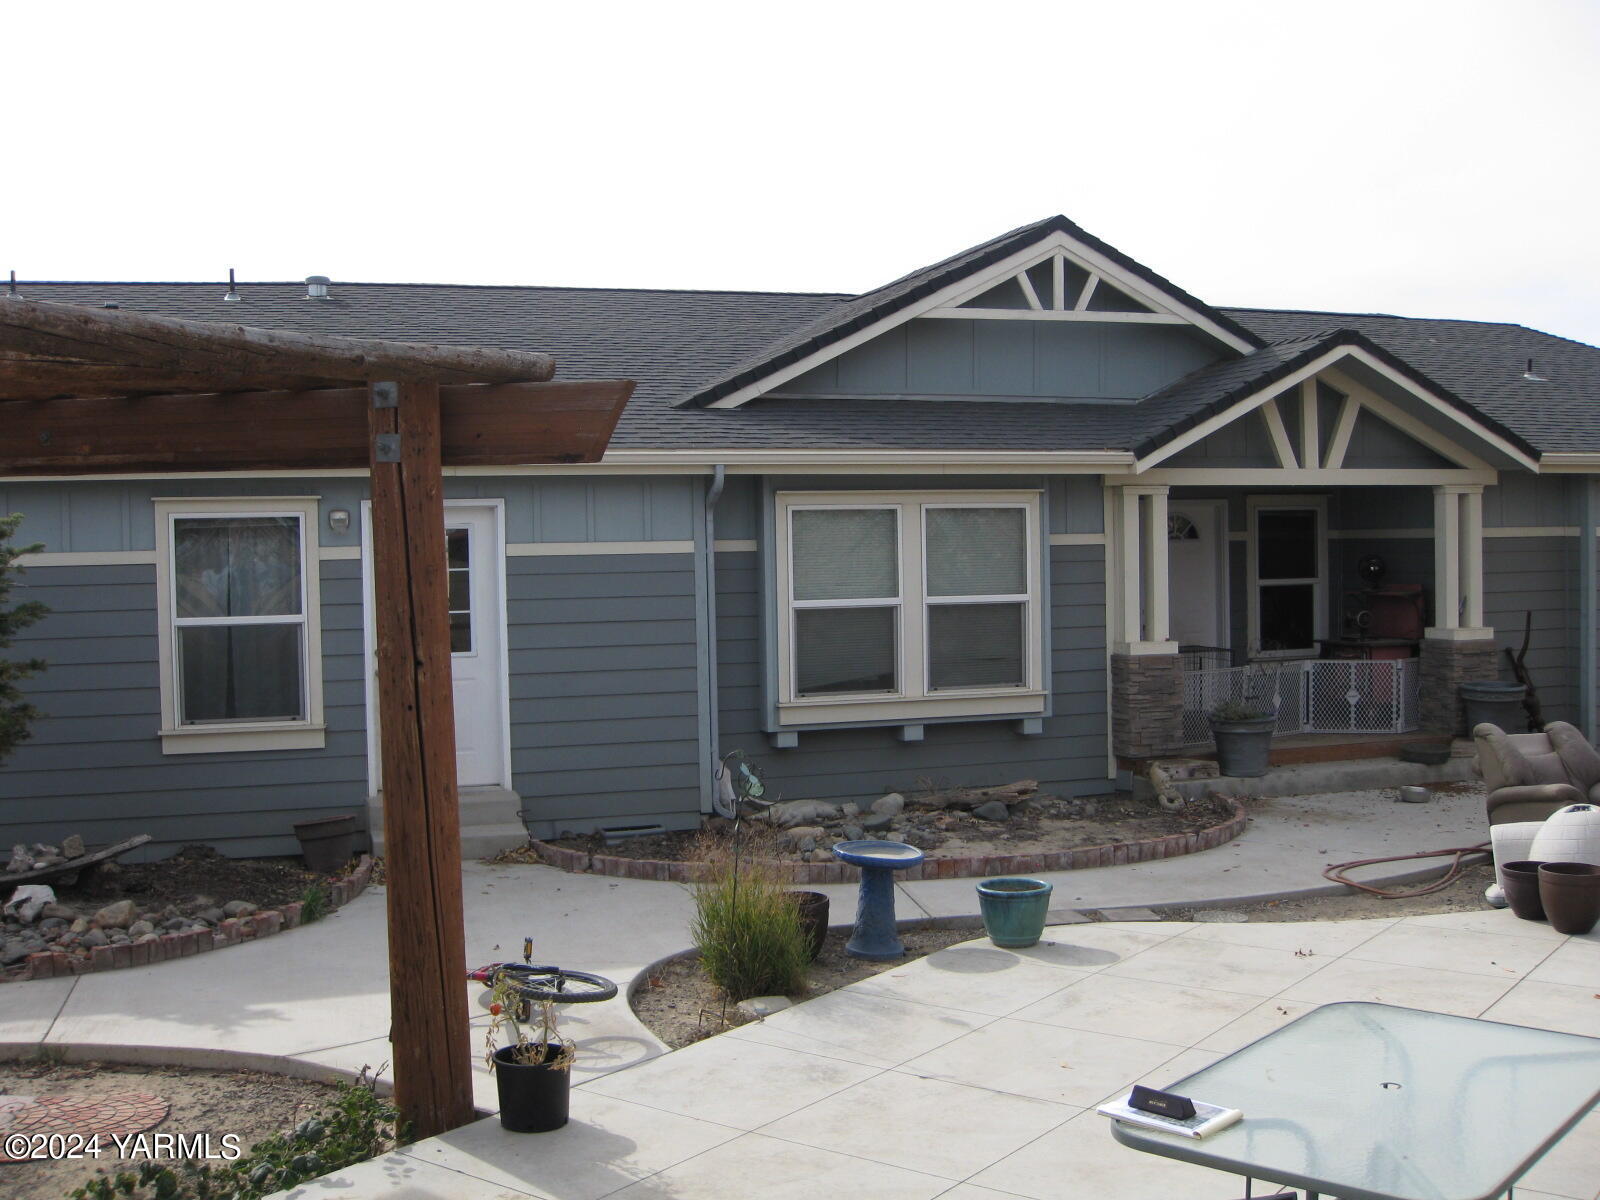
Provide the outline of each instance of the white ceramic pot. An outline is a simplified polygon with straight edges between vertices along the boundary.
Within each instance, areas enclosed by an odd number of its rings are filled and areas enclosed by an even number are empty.
[[[1588,802],[1566,806],[1550,816],[1542,825],[1530,848],[1529,858],[1541,862],[1572,862],[1600,865],[1600,806]]]
[[[1535,840],[1544,827],[1543,821],[1505,823],[1491,826],[1490,830],[1497,885],[1504,887],[1499,872],[1500,864],[1527,860],[1537,857],[1530,852]]]

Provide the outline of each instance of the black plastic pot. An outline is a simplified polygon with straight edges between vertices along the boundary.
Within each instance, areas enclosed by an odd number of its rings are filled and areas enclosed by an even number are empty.
[[[559,1042],[546,1046],[541,1061],[527,1063],[514,1061],[515,1046],[502,1047],[495,1052],[494,1072],[499,1100],[501,1125],[509,1132],[545,1132],[560,1128],[568,1122],[571,1075],[570,1063],[561,1067],[551,1065],[563,1048]]]
[[[357,829],[355,816],[348,814],[296,823],[293,827],[308,869],[321,874],[331,874],[340,870],[354,854]]]
[[[1499,871],[1507,901],[1514,914],[1521,919],[1536,921],[1546,920],[1546,915],[1542,902],[1539,869],[1543,864],[1532,859],[1500,864]]]
[[[1558,932],[1571,935],[1587,935],[1600,921],[1600,866],[1585,863],[1565,862],[1543,863],[1538,870],[1540,897],[1550,925]]]
[[[798,907],[801,927],[807,938],[812,962],[819,957],[827,935],[829,911],[829,898],[824,893],[805,891],[788,892]]]
[[[1266,775],[1270,762],[1270,745],[1276,723],[1275,714],[1260,717],[1241,720],[1222,721],[1213,719],[1209,721],[1215,745],[1219,772],[1222,776],[1249,778]]]
[[[1492,723],[1508,733],[1527,732],[1527,714],[1524,706],[1525,686],[1519,683],[1488,682],[1464,682],[1457,687],[1464,708],[1466,728],[1469,733],[1480,723]]]

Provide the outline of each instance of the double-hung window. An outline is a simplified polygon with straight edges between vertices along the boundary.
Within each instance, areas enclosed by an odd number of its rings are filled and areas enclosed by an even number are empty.
[[[322,745],[320,660],[316,597],[316,559],[307,544],[315,537],[315,500],[245,499],[157,500],[157,550],[164,751],[170,753],[314,747]]]
[[[1044,708],[1039,561],[1038,493],[1020,492],[834,493],[779,493],[776,498],[778,565],[778,726],[790,726],[1037,713]]]

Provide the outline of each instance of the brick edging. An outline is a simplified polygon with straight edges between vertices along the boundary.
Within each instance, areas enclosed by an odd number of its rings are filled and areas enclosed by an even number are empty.
[[[266,937],[301,924],[302,902],[290,902],[278,908],[263,909],[246,917],[226,918],[216,927],[162,934],[150,940],[93,947],[86,957],[63,950],[50,950],[30,954],[21,965],[0,971],[0,983],[71,976],[163,962]],[[328,913],[344,906],[364,891],[372,875],[373,859],[363,854],[352,873],[326,884]]]
[[[1242,834],[1247,822],[1247,813],[1239,800],[1228,800],[1234,812],[1227,820],[1202,830],[1135,841],[1032,854],[976,855],[931,859],[897,874],[905,880],[987,877],[1114,866],[1177,857],[1218,847]],[[704,863],[631,859],[571,850],[531,838],[531,846],[544,862],[570,872],[670,882],[690,883],[699,881]],[[853,882],[859,879],[859,869],[840,862],[816,863],[779,861],[774,863],[783,882],[817,884]]]

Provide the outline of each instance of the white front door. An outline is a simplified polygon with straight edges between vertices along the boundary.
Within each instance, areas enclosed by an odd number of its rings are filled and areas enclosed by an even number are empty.
[[[509,786],[508,776],[504,580],[500,506],[470,501],[445,501],[445,517],[458,783],[460,787]],[[368,697],[369,773],[374,794],[381,789],[374,653],[370,523],[364,541],[363,560]]]
[[[1168,535],[1170,636],[1181,645],[1228,648],[1226,552],[1226,501],[1169,501]]]
[[[463,787],[505,783],[503,640],[497,512],[491,508],[452,506],[446,508],[446,540],[449,569],[450,612],[458,782]]]

